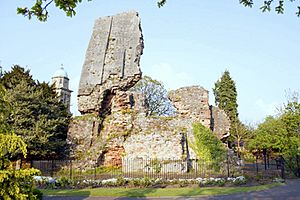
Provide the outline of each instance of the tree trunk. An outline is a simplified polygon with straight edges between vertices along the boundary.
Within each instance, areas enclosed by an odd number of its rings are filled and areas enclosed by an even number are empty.
[[[240,143],[241,139],[238,135],[237,140],[237,151],[238,157],[240,160]]]
[[[267,170],[267,164],[266,159],[267,149],[264,148],[263,150],[264,162],[265,170]]]
[[[256,154],[256,171],[258,174],[258,154]]]

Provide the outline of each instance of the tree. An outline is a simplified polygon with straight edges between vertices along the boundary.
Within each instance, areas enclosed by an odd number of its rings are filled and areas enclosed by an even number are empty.
[[[8,115],[7,114],[11,107],[4,97],[5,90],[0,83],[0,199],[38,199],[34,194],[33,186],[33,176],[41,174],[38,170],[34,169],[21,169],[19,170],[13,169],[11,161],[20,156],[20,153],[24,157],[26,157],[27,153],[26,145],[21,137],[11,132],[11,130],[5,120]]]
[[[55,6],[64,11],[68,17],[71,17],[75,15],[76,14],[75,9],[78,5],[78,4],[82,2],[82,0],[36,0],[34,4],[31,8],[26,7],[20,8],[22,7],[17,8],[17,13],[26,16],[27,16],[30,20],[32,16],[36,16],[39,21],[46,21],[49,15],[47,8],[53,3],[55,4]],[[90,1],[92,0],[88,0],[86,1]]]
[[[0,130],[7,130],[8,132],[9,128],[9,127],[6,120],[7,120],[8,116],[9,116],[10,106],[7,101],[6,101],[4,96],[6,91],[1,83],[0,84]]]
[[[10,159],[17,154],[23,154],[24,157],[26,157],[26,145],[20,137],[14,134],[6,133],[7,134],[0,133],[0,200],[11,199],[30,199],[34,200],[38,198],[34,194],[33,188],[34,188],[33,180],[33,176],[39,175],[40,174],[39,170],[35,169],[24,169],[16,170],[12,168],[12,164]]]
[[[263,12],[270,12],[272,9],[272,7],[275,8],[275,12],[278,14],[283,14],[284,12],[285,3],[288,2],[295,2],[295,0],[280,0],[276,2],[278,3],[274,3],[274,0],[265,0],[260,8],[260,10]],[[244,5],[243,6],[252,8],[254,3],[253,4],[253,0],[240,0],[240,4]],[[298,3],[296,14],[299,18],[300,16],[300,6]]]
[[[240,158],[241,153],[244,149],[244,144],[247,139],[252,135],[253,129],[250,125],[246,125],[241,122],[238,119],[238,122],[236,124],[236,131],[234,135],[232,135],[233,138],[236,143],[236,151],[239,158]]]
[[[286,150],[287,150],[288,138],[286,127],[281,118],[275,118],[271,116],[267,116],[269,117],[266,117],[263,123],[259,124],[258,128],[254,131],[254,133],[253,137],[249,140],[247,145],[250,150],[259,151],[266,149],[275,154],[279,155],[283,155]]]
[[[174,115],[175,111],[174,107],[170,101],[167,96],[167,91],[164,87],[162,83],[156,80],[155,80],[148,76],[144,76],[131,90],[132,91],[140,93],[144,96],[144,104],[147,110],[146,115],[147,116],[169,116]]]
[[[215,84],[215,88],[214,86],[213,91],[215,98],[215,103],[217,107],[225,111],[225,112],[229,118],[231,124],[231,128],[230,132],[233,136],[235,134],[237,127],[236,127],[238,123],[238,115],[237,106],[238,108],[237,99],[237,93],[235,83],[230,76],[230,72],[226,70],[221,77]]]
[[[28,70],[26,71],[18,65],[14,66],[10,72],[6,72],[0,80],[5,90],[3,97],[7,101],[11,108],[11,109],[7,114],[5,121],[9,126],[13,132],[22,137],[27,146],[28,156],[29,160],[35,159],[56,158],[61,158],[64,154],[67,146],[66,143],[67,130],[70,119],[70,115],[67,111],[66,107],[57,97],[53,87],[50,86],[46,83],[40,83],[33,80]]]
[[[286,151],[284,152],[284,156],[286,160],[286,163],[288,167],[296,176],[300,177],[300,104],[297,93],[289,99],[287,104],[284,107],[284,111],[282,115],[282,120],[286,127],[287,134],[287,138],[288,140],[286,146]]]
[[[298,100],[297,96],[293,96],[288,100],[288,104],[284,105],[282,111],[278,117],[269,116],[265,118],[264,122],[258,125],[257,129],[253,131],[253,135],[247,141],[247,149],[253,152],[260,153],[262,150],[266,152],[267,151],[277,157],[283,157],[288,170],[292,171],[296,176],[300,177],[300,104]]]
[[[283,14],[284,12],[285,3],[288,2],[295,2],[295,0],[278,0],[276,4],[275,5],[274,0],[265,0],[260,8],[260,10],[263,12],[270,12],[272,9],[272,7],[275,8],[275,12],[278,14]],[[246,7],[248,7],[252,8],[254,4],[253,0],[239,0],[239,3]],[[164,6],[167,2],[167,0],[159,0],[158,3],[158,7],[160,7]],[[300,4],[298,3],[296,14],[299,18],[300,16]]]
[[[68,17],[73,17],[76,13],[75,9],[78,5],[78,4],[82,3],[82,0],[35,0],[35,2],[30,8],[26,7],[18,7],[17,9],[17,13],[27,17],[30,19],[34,16],[40,21],[46,21],[48,18],[49,14],[47,9],[50,5],[54,3],[55,6],[60,9],[64,11]],[[276,14],[283,14],[284,12],[285,3],[288,2],[295,2],[295,0],[279,0],[277,4],[273,6],[274,2],[274,0],[266,0],[260,8],[262,12],[270,12],[272,9],[272,5],[275,9]],[[240,0],[239,2],[246,7],[252,7],[254,3],[253,4],[253,0]],[[159,8],[163,6],[167,3],[167,0],[157,0],[157,4]],[[300,14],[300,5],[298,5],[296,14],[299,18]],[[93,1],[91,0],[86,0],[89,1]]]

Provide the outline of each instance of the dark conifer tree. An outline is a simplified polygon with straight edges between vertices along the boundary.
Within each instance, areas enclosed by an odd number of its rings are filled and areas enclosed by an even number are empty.
[[[6,122],[10,127],[14,133],[21,136],[24,141],[27,145],[27,159],[39,159],[62,158],[66,152],[66,140],[68,125],[71,117],[67,110],[66,106],[61,102],[59,101],[53,88],[46,83],[40,83],[32,79],[29,70],[25,70],[22,67],[15,65],[10,72],[5,72],[0,81],[4,88],[4,97],[10,105],[10,110]]]
[[[234,135],[236,130],[236,126],[238,122],[238,115],[237,106],[238,108],[237,99],[237,94],[236,87],[235,83],[230,76],[230,72],[226,70],[218,81],[215,84],[215,88],[214,86],[213,91],[215,98],[215,103],[217,107],[225,111],[225,112],[229,118],[231,123],[231,129],[230,131],[231,135]]]

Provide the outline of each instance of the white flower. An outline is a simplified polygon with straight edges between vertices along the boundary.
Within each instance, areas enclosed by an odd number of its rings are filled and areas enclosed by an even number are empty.
[[[105,184],[110,182],[115,183],[117,182],[117,179],[115,178],[110,179],[102,180],[102,184]]]

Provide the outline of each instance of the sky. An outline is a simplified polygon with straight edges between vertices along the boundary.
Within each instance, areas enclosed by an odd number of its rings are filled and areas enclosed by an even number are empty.
[[[82,66],[85,58],[85,54],[92,32],[94,22],[97,18],[131,10],[138,11],[141,19],[145,45],[144,52],[141,59],[141,69],[144,75],[147,75],[164,83],[166,89],[171,90],[186,86],[199,85],[209,90],[210,104],[214,105],[214,98],[212,90],[214,84],[221,76],[224,71],[228,70],[236,84],[238,95],[238,109],[240,119],[246,123],[259,123],[268,115],[273,115],[277,113],[277,109],[286,101],[286,90],[299,91],[300,87],[300,19],[295,14],[297,9],[295,4],[288,1],[284,16],[273,13],[261,13],[259,9],[261,1],[256,0],[253,9],[243,7],[238,0],[224,0],[220,1],[202,0],[171,0],[162,8],[158,8],[155,0],[94,0],[90,2],[84,1],[78,7],[76,16],[69,18],[65,16],[64,12],[51,5],[49,9],[49,20],[44,23],[33,19],[29,20],[20,15],[16,15],[16,7],[21,6],[29,6],[33,1],[8,0],[0,2],[0,55],[1,65],[7,72],[15,63],[30,70],[33,78],[42,81],[50,82],[53,74],[63,64],[70,79],[70,89],[73,90],[71,104],[71,111],[74,115],[78,115],[76,98]]]

